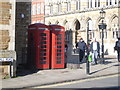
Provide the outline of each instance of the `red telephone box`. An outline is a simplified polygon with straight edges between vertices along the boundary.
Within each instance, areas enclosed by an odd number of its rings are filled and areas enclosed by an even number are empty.
[[[29,25],[28,28],[28,61],[30,65],[32,65],[37,69],[49,69],[50,67],[50,33],[49,26],[45,25],[46,24],[37,23],[35,24]]]
[[[51,46],[51,67],[52,69],[59,68],[64,68],[65,64],[64,66],[64,47],[65,49],[64,42],[65,41],[64,38],[65,34],[64,27],[63,27],[59,25],[49,25],[50,27],[51,32],[51,36],[52,40],[50,41],[52,41]]]

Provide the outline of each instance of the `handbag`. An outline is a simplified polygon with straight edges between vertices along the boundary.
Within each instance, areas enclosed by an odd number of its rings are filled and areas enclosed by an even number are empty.
[[[88,57],[88,61],[91,62],[92,62],[92,55],[89,55]]]
[[[88,61],[91,62],[92,62],[92,53],[90,51],[90,54],[88,56]]]

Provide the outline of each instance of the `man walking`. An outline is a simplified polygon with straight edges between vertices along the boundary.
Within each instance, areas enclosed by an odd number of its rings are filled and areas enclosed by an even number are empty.
[[[119,36],[118,41],[116,41],[115,45],[114,50],[116,50],[118,55],[117,54],[119,63],[120,61],[120,38]]]
[[[97,58],[100,52],[100,46],[99,42],[96,41],[96,38],[94,38],[92,43],[90,45],[90,50],[92,53],[92,64],[97,64]]]
[[[83,58],[85,55],[85,51],[87,47],[86,48],[86,44],[83,39],[84,38],[80,38],[79,42],[78,42],[76,47],[78,47],[79,53],[79,59],[81,63],[83,59]]]

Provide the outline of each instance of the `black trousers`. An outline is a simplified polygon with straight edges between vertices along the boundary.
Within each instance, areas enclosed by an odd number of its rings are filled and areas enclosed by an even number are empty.
[[[84,51],[80,49],[79,52],[79,57],[80,63],[82,61],[85,54],[85,51]]]
[[[118,55],[118,60],[120,63],[120,51],[117,51]]]

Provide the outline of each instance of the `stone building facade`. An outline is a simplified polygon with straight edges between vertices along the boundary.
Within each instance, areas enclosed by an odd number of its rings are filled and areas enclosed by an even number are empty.
[[[44,23],[45,21],[44,15],[45,13],[45,0],[32,0],[31,5],[32,5],[31,9],[32,7],[31,11],[31,15],[32,19],[31,18],[31,23]]]
[[[12,66],[12,73],[14,77],[16,74],[17,68],[18,70],[19,65],[25,65],[27,62],[27,33],[28,25],[32,24],[31,23],[31,0],[28,0],[23,2],[23,0],[19,1],[21,0],[6,0],[4,1],[0,1],[0,58],[13,58],[14,60],[14,66]],[[0,72],[2,72],[4,79],[4,76],[10,74],[10,68],[9,63],[5,63],[0,61]]]
[[[15,43],[15,0],[7,0],[3,1],[0,1],[0,58],[14,58],[12,59],[16,60]],[[9,64],[4,62],[0,61],[0,72],[2,72],[2,75],[0,75],[1,76],[7,75],[8,74],[10,67],[9,69]],[[15,67],[13,73],[15,74]]]
[[[66,40],[68,43],[69,44],[75,45],[75,44],[79,39],[82,36],[86,43],[87,41],[87,28],[89,28],[89,37],[92,41],[92,38],[96,38],[100,43],[100,44],[102,43],[101,38],[102,38],[101,35],[102,35],[101,31],[98,27],[99,23],[101,23],[102,17],[101,19],[99,11],[103,8],[106,13],[106,15],[104,21],[107,25],[106,31],[105,29],[104,32],[104,50],[105,54],[107,54],[111,55],[115,54],[113,48],[117,39],[117,37],[120,37],[120,27],[119,20],[120,18],[118,14],[120,6],[118,0],[81,0],[45,0],[45,23],[49,25],[50,24],[56,24],[61,25],[65,27],[66,35]],[[72,38],[70,35],[71,31],[72,33]],[[73,41],[71,42],[68,41]]]

